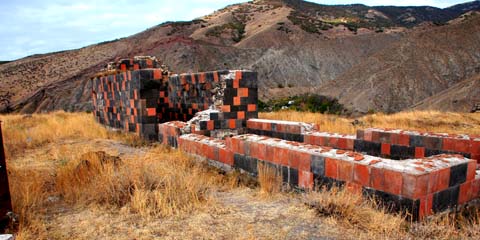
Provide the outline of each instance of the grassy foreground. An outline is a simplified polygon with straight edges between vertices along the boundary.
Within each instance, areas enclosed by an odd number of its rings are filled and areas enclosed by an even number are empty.
[[[384,239],[427,238],[476,239],[480,237],[480,213],[478,209],[471,211],[470,215],[452,214],[437,216],[420,223],[409,223],[403,216],[387,213],[372,200],[368,200],[340,189],[300,194],[282,192],[281,177],[267,167],[259,165],[259,185],[236,172],[225,174],[177,151],[155,144],[146,144],[132,135],[113,132],[96,123],[90,114],[57,112],[48,114],[20,115],[2,115],[4,135],[14,211],[19,215],[19,223],[11,228],[18,239],[89,239],[93,237],[101,239],[187,239],[195,238],[222,239],[301,239],[322,238],[359,239]],[[419,112],[394,115],[374,115],[365,117],[359,120],[370,126],[418,129],[424,126],[426,130],[464,133],[479,133],[480,114],[456,114],[432,112]],[[262,113],[260,117],[320,123],[321,129],[353,134],[355,128],[349,123],[353,120],[334,116],[289,112]],[[457,120],[466,125],[454,125]],[[468,123],[477,126],[467,127]]]

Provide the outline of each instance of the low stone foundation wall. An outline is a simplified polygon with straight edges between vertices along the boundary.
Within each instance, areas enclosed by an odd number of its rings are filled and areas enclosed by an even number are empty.
[[[457,154],[441,154],[435,156],[402,160],[393,160],[365,154],[353,151],[337,149],[327,146],[317,145],[253,134],[238,135],[221,140],[197,134],[181,134],[181,125],[176,125],[176,129],[169,132],[168,138],[178,139],[178,147],[185,152],[206,158],[234,168],[248,172],[253,176],[257,176],[258,172],[257,166],[261,163],[266,164],[276,169],[282,176],[284,182],[294,187],[307,190],[314,190],[322,187],[343,186],[354,192],[377,196],[394,211],[402,211],[410,213],[413,219],[420,219],[432,214],[437,213],[479,197],[480,187],[480,170],[477,170],[477,161]],[[281,126],[275,131],[293,134],[304,137],[314,135],[322,136],[327,134],[304,131],[314,129],[309,127],[303,129],[304,123],[252,119],[247,122],[248,127],[267,132],[259,132],[268,135],[272,132],[272,123],[276,127]],[[340,142],[344,139],[352,140],[352,136],[340,136],[336,142]],[[288,138],[293,135],[285,134],[276,137]],[[160,125],[172,125],[170,123]]]
[[[128,131],[135,131],[141,136],[178,148],[187,153],[208,159],[213,165],[227,169],[239,169],[257,177],[259,164],[267,165],[277,170],[284,183],[292,187],[309,191],[325,187],[344,186],[350,191],[371,196],[376,196],[394,211],[408,212],[413,219],[419,219],[468,202],[479,197],[480,187],[480,173],[477,163],[480,159],[480,138],[476,136],[424,133],[412,131],[375,129],[371,128],[358,131],[356,136],[322,132],[319,126],[307,123],[257,119],[257,74],[247,70],[219,71],[190,74],[170,75],[163,69],[147,69],[160,64],[151,59],[143,57],[140,62],[123,60],[113,65],[114,69],[100,74],[93,79],[93,100],[96,119],[101,123]]]

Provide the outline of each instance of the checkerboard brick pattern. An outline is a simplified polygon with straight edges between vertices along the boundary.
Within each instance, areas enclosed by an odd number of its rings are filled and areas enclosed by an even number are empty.
[[[98,74],[92,79],[94,114],[98,121],[109,126],[135,132],[144,137],[180,149],[186,153],[207,159],[213,165],[228,169],[239,169],[257,177],[259,163],[276,169],[281,175],[284,183],[292,187],[309,191],[323,187],[344,186],[353,192],[377,196],[393,211],[408,212],[414,220],[463,204],[480,197],[480,171],[477,164],[480,159],[480,136],[427,133],[409,131],[371,128],[358,131],[356,135],[346,135],[324,132],[317,125],[308,123],[257,119],[257,73],[248,71],[219,71],[200,73],[171,75],[153,58],[143,57],[119,61],[110,65],[107,71]],[[246,131],[227,131],[221,138],[211,132],[223,129],[242,129]],[[186,121],[197,117],[199,122]]]
[[[159,123],[174,121],[186,121],[194,117],[196,113],[208,109],[216,109],[211,111],[208,119],[204,119],[199,122],[197,127],[198,131],[208,131],[220,129],[236,129],[245,128],[247,119],[258,117],[257,104],[258,95],[257,88],[257,73],[244,70],[228,70],[188,74],[172,75],[154,58],[143,57],[141,58],[125,59],[109,64],[106,70],[97,74],[92,80],[92,96],[94,109],[93,113],[98,122],[116,128],[135,133],[149,140],[157,140],[159,132]]]
[[[365,152],[371,155],[387,157],[393,159],[421,158],[441,154],[459,154],[469,158],[474,159],[480,162],[480,136],[475,136],[452,134],[424,133],[415,131],[392,130],[385,129],[370,128],[363,130],[358,130],[355,142],[355,150],[361,152]]]

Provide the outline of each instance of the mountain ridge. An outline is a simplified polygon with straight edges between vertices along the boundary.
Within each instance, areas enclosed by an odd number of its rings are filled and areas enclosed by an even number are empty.
[[[329,13],[328,17],[321,11],[326,5],[314,5],[319,9],[319,14],[312,15],[312,10],[299,12],[295,5],[314,4],[295,0],[275,1],[267,0],[231,5],[193,21],[163,23],[129,37],[88,46],[74,50],[31,56],[0,65],[0,111],[39,112],[60,109],[71,111],[89,110],[89,78],[105,64],[116,59],[138,55],[153,55],[161,59],[176,72],[191,72],[230,68],[248,68],[259,72],[260,97],[264,99],[311,92],[335,96],[347,106],[348,113],[364,113],[370,110],[393,112],[408,109],[420,101],[443,91],[465,78],[476,73],[480,65],[478,57],[480,51],[474,43],[480,39],[476,26],[479,18],[474,10],[480,10],[480,0],[446,8],[455,9],[456,17],[440,23],[428,23],[408,11],[404,11],[421,20],[412,25],[380,25],[364,24],[366,15],[355,7],[352,15],[342,15],[346,10],[342,8]],[[461,44],[452,44],[456,49],[447,49],[451,46],[445,42],[442,46],[445,52],[442,56],[455,56],[460,50],[465,57],[476,61],[460,61],[453,67],[441,67],[429,70],[434,77],[448,76],[445,81],[432,85],[435,91],[418,93],[404,104],[398,104],[393,101],[386,101],[387,107],[374,102],[381,101],[383,91],[363,89],[363,94],[374,94],[373,98],[360,99],[358,104],[348,104],[348,94],[332,94],[348,86],[335,85],[335,82],[344,82],[350,76],[354,76],[359,85],[368,78],[364,73],[378,74],[382,69],[381,59],[388,59],[388,54],[401,55],[412,51],[415,41],[421,41],[426,47],[437,41],[438,37],[422,37],[422,34],[452,34],[470,49],[471,53],[465,53]],[[367,17],[374,15],[373,21],[385,14],[367,5]],[[428,63],[418,58],[413,58],[418,64],[414,69],[428,68]],[[422,77],[411,74],[416,82],[422,82]],[[461,64],[472,70],[460,72]],[[399,51],[394,46],[402,46],[406,51]],[[398,85],[398,89],[405,89],[400,83],[391,83]],[[455,29],[469,28],[470,32]],[[462,34],[467,36],[465,41],[460,38]]]

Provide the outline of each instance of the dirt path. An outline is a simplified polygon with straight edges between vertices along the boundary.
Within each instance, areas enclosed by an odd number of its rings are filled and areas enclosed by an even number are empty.
[[[98,239],[232,239],[334,239],[341,234],[338,229],[322,222],[322,219],[317,217],[313,211],[306,208],[301,202],[298,197],[278,196],[271,199],[263,199],[257,196],[258,191],[246,188],[231,191],[215,193],[214,201],[205,209],[189,215],[167,218],[153,218],[147,219],[128,213],[125,208],[117,211],[93,207],[82,209],[73,209],[52,215],[48,225],[52,237],[62,239],[70,238],[77,239],[89,239],[93,236]]]

